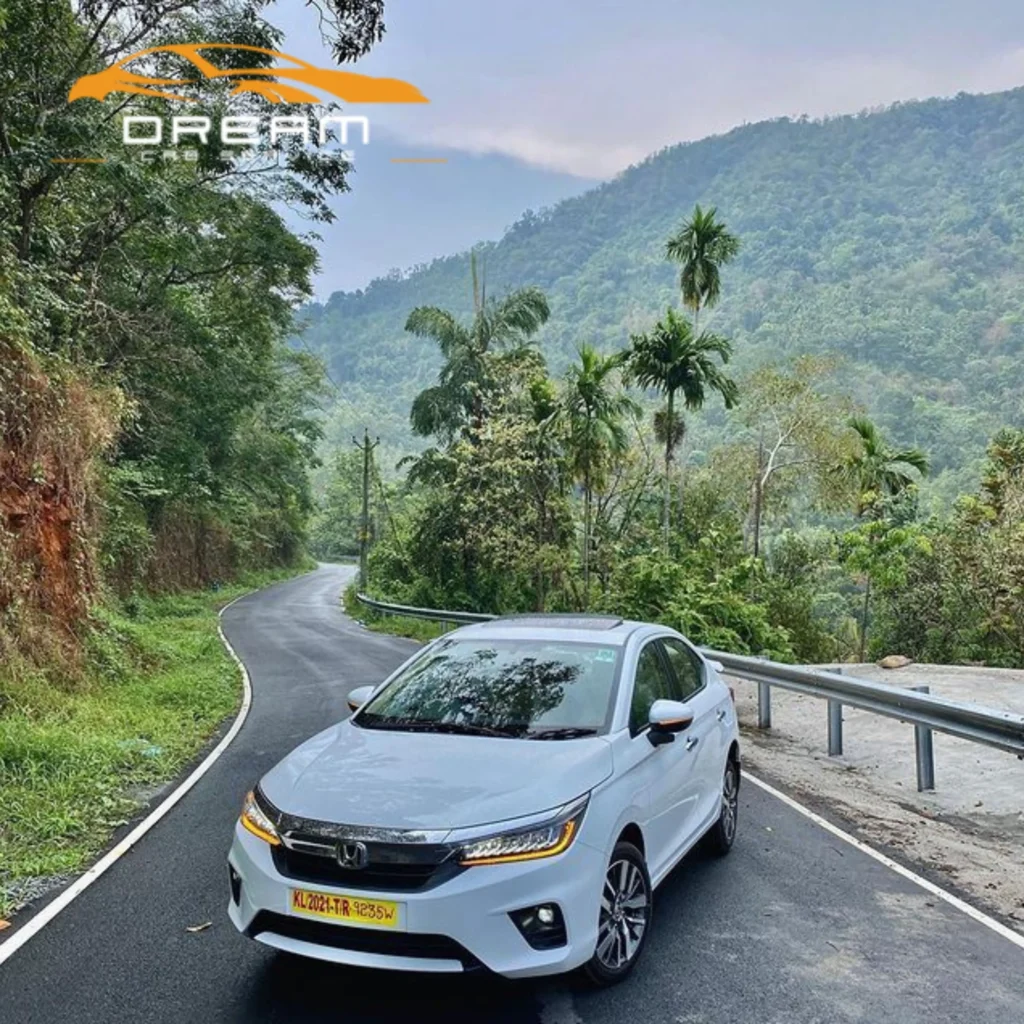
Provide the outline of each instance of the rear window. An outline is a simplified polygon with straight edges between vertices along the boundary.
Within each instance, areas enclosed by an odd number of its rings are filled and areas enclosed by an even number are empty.
[[[452,639],[433,646],[361,709],[354,722],[362,727],[462,733],[540,739],[570,739],[604,732],[609,718],[619,663],[618,646],[543,640],[536,642]]]

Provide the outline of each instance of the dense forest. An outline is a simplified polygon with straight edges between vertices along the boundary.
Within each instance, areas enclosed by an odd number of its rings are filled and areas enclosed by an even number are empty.
[[[987,440],[1001,424],[1024,421],[1020,366],[1024,329],[1024,89],[1006,93],[902,104],[880,112],[817,121],[784,119],[741,127],[724,135],[666,149],[591,192],[539,213],[527,212],[498,243],[481,244],[475,252],[489,295],[532,284],[548,294],[552,314],[536,339],[555,373],[564,371],[581,340],[610,353],[678,298],[672,267],[663,258],[664,237],[697,202],[713,203],[744,243],[709,326],[733,339],[737,373],[798,354],[839,356],[834,379],[891,436],[929,451],[934,470],[922,490],[927,507],[945,507],[979,475]],[[465,315],[472,309],[468,253],[462,253],[306,307],[303,346],[325,357],[341,392],[327,435],[340,445],[367,421],[382,435],[385,473],[415,444],[406,421],[409,403],[437,372],[439,357],[432,343],[403,333],[404,320],[415,306],[432,303]],[[710,446],[728,439],[728,427],[718,406],[695,418],[686,446],[688,463],[701,465]]]
[[[237,158],[212,135],[190,148],[191,159],[143,160],[121,142],[121,112],[165,114],[168,102],[159,95],[70,100],[69,88],[76,78],[149,46],[210,38],[273,49],[282,35],[261,17],[262,0],[204,2],[15,0],[0,6],[0,480],[0,659],[21,650],[45,659],[48,650],[74,653],[100,596],[222,583],[246,567],[293,564],[303,557],[305,520],[312,506],[308,478],[321,432],[316,407],[324,376],[318,361],[285,345],[295,305],[309,297],[317,250],[288,230],[275,204],[301,210],[314,219],[331,219],[328,197],[346,189],[347,164],[339,148],[308,149],[282,138],[263,158]],[[340,58],[363,54],[381,34],[380,3],[328,5],[321,25]],[[202,91],[196,90],[191,110],[217,118],[227,109],[231,82],[210,83]],[[148,71],[175,80],[190,77],[173,54],[150,56]],[[267,64],[267,52],[225,50],[223,60]],[[230,98],[232,113],[255,110],[266,101],[251,94]]]
[[[596,610],[667,623],[709,647],[798,661],[858,660],[894,651],[938,662],[978,661],[1005,666],[1024,663],[1024,526],[1020,514],[1024,483],[1024,430],[1006,425],[987,441],[982,472],[947,511],[924,514],[920,490],[934,468],[928,451],[892,440],[846,387],[837,356],[795,354],[734,374],[738,341],[719,332],[718,317],[744,244],[713,208],[697,206],[661,243],[661,258],[675,271],[677,299],[619,346],[602,352],[583,336],[566,368],[554,373],[537,339],[554,314],[548,294],[533,285],[488,297],[476,253],[469,260],[470,317],[432,304],[415,307],[404,322],[405,334],[435,347],[439,369],[409,406],[409,428],[422,444],[399,462],[405,477],[386,482],[374,442],[337,454],[315,525],[314,540],[327,555],[351,551],[360,541],[362,588],[406,604],[488,611]],[[686,457],[693,422],[712,409],[722,429],[696,465]]]

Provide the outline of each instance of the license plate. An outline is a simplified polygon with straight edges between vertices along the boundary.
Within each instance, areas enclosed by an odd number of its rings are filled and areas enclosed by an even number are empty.
[[[292,889],[290,899],[291,912],[357,925],[393,929],[402,928],[400,919],[402,904],[350,895],[329,894],[312,891]]]

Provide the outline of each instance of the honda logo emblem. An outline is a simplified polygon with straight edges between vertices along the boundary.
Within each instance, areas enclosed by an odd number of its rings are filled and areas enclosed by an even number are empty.
[[[362,869],[367,865],[369,857],[366,845],[360,842],[339,843],[337,857],[339,865],[343,868],[355,870]]]

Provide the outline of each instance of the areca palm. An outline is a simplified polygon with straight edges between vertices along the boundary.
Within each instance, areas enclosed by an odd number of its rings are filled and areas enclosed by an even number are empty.
[[[713,307],[719,299],[721,290],[720,269],[739,253],[740,240],[728,231],[724,223],[717,219],[717,207],[712,207],[705,211],[698,203],[689,219],[667,240],[665,250],[667,258],[681,264],[680,281],[682,303],[694,311],[694,334],[699,333],[699,316],[701,309]]]
[[[664,445],[664,483],[662,521],[664,549],[668,550],[670,525],[671,471],[675,448],[684,435],[685,423],[676,408],[676,396],[681,396],[684,408],[691,411],[701,409],[712,392],[720,394],[727,408],[733,408],[738,398],[737,384],[722,372],[718,363],[728,363],[733,348],[727,339],[705,332],[697,336],[687,321],[670,308],[650,333],[633,336],[629,358],[631,378],[642,387],[655,389],[666,397],[666,407],[655,416],[655,430]]]
[[[628,446],[628,437],[622,421],[625,416],[637,410],[635,403],[621,390],[618,373],[625,363],[628,353],[620,352],[604,356],[585,343],[578,348],[579,361],[567,370],[561,405],[569,426],[570,462],[574,475],[584,488],[584,532],[582,558],[584,581],[584,604],[589,607],[590,589],[590,563],[593,493],[604,485],[609,462],[612,457],[625,451]]]
[[[918,448],[895,449],[889,446],[875,424],[863,417],[853,417],[848,424],[857,436],[857,446],[840,467],[840,471],[857,489],[856,515],[862,517],[876,507],[880,498],[899,495],[916,482],[918,477],[927,475],[929,468],[928,456]]]
[[[880,526],[884,513],[883,499],[903,493],[929,471],[929,462],[925,453],[917,448],[896,449],[889,446],[875,424],[864,417],[852,417],[848,424],[857,436],[856,448],[838,468],[840,475],[856,488],[856,515],[860,518],[867,516],[876,521],[875,526]],[[859,660],[864,661],[866,649],[872,586],[871,573],[865,574],[865,580],[859,648]],[[876,542],[876,534],[868,533],[868,551],[873,549]]]
[[[410,313],[404,329],[417,336],[430,338],[438,344],[444,361],[435,385],[424,390],[413,401],[410,417],[413,431],[422,436],[437,436],[447,442],[468,426],[480,429],[486,416],[485,399],[491,382],[490,359],[497,352],[508,354],[529,345],[530,339],[549,318],[549,306],[545,296],[537,287],[522,288],[497,301],[488,299],[479,287],[474,258],[473,269],[474,314],[470,323],[460,322],[450,311],[430,306],[418,307]]]

